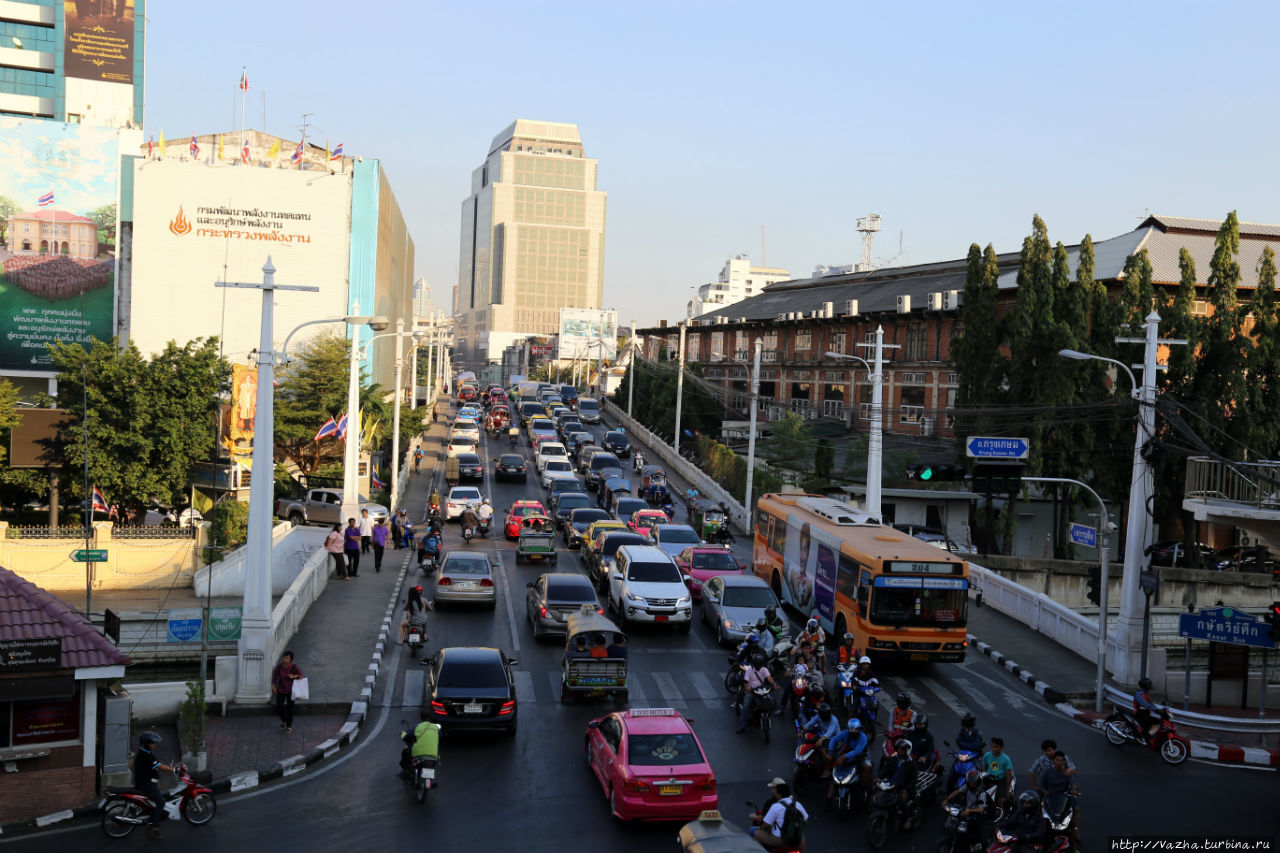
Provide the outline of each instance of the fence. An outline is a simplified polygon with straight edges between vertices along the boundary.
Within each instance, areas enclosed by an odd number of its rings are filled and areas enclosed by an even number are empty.
[[[1280,462],[1248,463],[1233,463],[1229,465],[1207,457],[1194,457],[1187,460],[1185,483],[1185,497],[1207,503],[1211,501],[1226,501],[1250,505],[1255,508],[1274,510],[1280,508]]]
[[[86,565],[73,560],[73,553],[86,548],[107,551],[108,559],[94,565],[93,590],[163,588],[188,585],[199,561],[199,548],[207,542],[208,524],[192,529],[149,527],[116,529],[111,521],[93,522],[91,536],[86,544],[83,527],[39,527],[10,529],[6,522],[0,522],[0,564],[47,590],[85,589]],[[119,530],[148,532],[143,536],[117,536]]]
[[[296,578],[273,608],[271,622],[272,646],[268,660],[276,661],[288,646],[309,609],[327,585],[332,564],[328,554],[323,548],[318,548],[307,560]]]

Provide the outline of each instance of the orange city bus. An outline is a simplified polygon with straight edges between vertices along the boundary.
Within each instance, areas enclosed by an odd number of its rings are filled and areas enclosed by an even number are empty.
[[[877,661],[890,658],[918,661],[956,662],[964,660],[967,643],[966,623],[969,570],[967,560],[870,519],[866,513],[834,499],[819,496],[764,494],[757,502],[754,529],[754,570],[783,601],[806,615],[816,610],[822,626],[837,638],[852,632],[857,647]]]

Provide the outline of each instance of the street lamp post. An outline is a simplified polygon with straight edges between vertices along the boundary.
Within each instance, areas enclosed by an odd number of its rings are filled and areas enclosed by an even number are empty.
[[[375,335],[361,348],[362,355],[369,352],[373,343],[380,338],[391,337],[396,338],[395,377],[394,381],[395,393],[393,408],[393,453],[390,492],[391,511],[394,512],[398,504],[398,484],[400,460],[400,420],[402,388],[403,357],[401,339],[405,337],[413,337],[415,341],[421,337],[422,333],[418,331],[404,331],[404,319],[396,319],[396,331]]]
[[[866,485],[866,510],[869,516],[877,520],[882,518],[883,401],[884,353],[885,348],[897,349],[897,345],[884,345],[883,326],[877,326],[875,344],[858,343],[859,346],[874,346],[874,366],[859,356],[828,351],[825,356],[838,360],[851,360],[860,362],[867,368],[873,383],[871,414],[871,425],[869,434]]]
[[[679,327],[679,350],[677,388],[677,395],[676,399],[673,444],[675,450],[678,456],[680,449],[682,405],[686,343],[686,324],[682,322]]]
[[[747,467],[744,500],[744,508],[747,514],[745,530],[750,533],[754,517],[754,510],[752,505],[758,402],[763,342],[758,337],[754,345],[753,368],[751,386]]]

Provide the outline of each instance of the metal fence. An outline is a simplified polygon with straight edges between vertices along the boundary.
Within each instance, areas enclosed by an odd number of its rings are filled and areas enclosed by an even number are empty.
[[[165,525],[147,525],[143,526],[126,526],[112,528],[112,539],[152,539],[156,540],[191,539],[196,539],[198,528],[193,526],[182,527]]]
[[[7,537],[13,539],[79,539],[92,538],[92,531],[86,532],[82,526],[61,526],[57,527],[39,526],[24,526],[14,527],[8,527]]]
[[[1205,457],[1193,457],[1187,460],[1185,483],[1185,497],[1203,502],[1226,501],[1248,505],[1255,508],[1280,509],[1280,462],[1271,461],[1256,463],[1225,463]]]

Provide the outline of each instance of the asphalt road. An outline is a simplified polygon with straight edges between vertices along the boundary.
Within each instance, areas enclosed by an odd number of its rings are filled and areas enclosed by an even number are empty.
[[[610,703],[561,705],[557,674],[562,650],[555,641],[535,642],[524,616],[525,585],[544,570],[536,564],[516,566],[513,549],[496,528],[490,539],[472,543],[501,557],[503,569],[496,610],[451,610],[431,614],[431,645],[498,645],[518,660],[519,730],[515,737],[445,738],[438,788],[421,807],[396,775],[401,722],[416,721],[425,671],[395,646],[359,743],[312,772],[248,792],[220,797],[217,818],[203,828],[165,824],[166,841],[195,852],[298,847],[320,851],[421,848],[450,851],[493,849],[563,853],[567,844],[583,851],[675,850],[673,825],[621,825],[609,815],[604,795],[582,758],[586,722],[613,708]],[[1276,774],[1190,762],[1176,770],[1163,766],[1154,754],[1110,747],[1100,733],[1065,717],[976,652],[965,663],[880,673],[887,698],[905,688],[929,715],[938,743],[956,732],[961,711],[973,710],[986,737],[1003,736],[1022,785],[1043,737],[1055,738],[1079,766],[1084,848],[1101,851],[1108,838],[1125,835],[1276,835],[1280,822],[1273,805]],[[744,821],[746,799],[764,800],[770,777],[791,775],[792,740],[784,723],[767,747],[757,731],[738,736],[722,683],[727,657],[704,627],[696,626],[690,634],[640,628],[631,633],[631,707],[674,706],[691,718],[718,777],[721,809],[730,820]],[[106,839],[94,823],[0,843],[9,850],[90,849],[128,849],[154,844],[140,831],[121,843]],[[809,853],[865,848],[863,816],[856,814],[846,823],[823,811],[819,793],[806,798],[814,818],[808,832]],[[941,828],[941,812],[934,811],[918,831],[889,841],[887,851],[933,850]],[[516,498],[540,495],[532,473],[526,485],[484,482],[498,514]],[[561,550],[557,571],[583,568],[576,553]],[[485,459],[506,451],[507,443],[482,440]],[[449,526],[447,547],[461,545],[456,526]],[[748,545],[740,536],[735,551],[746,558]]]

